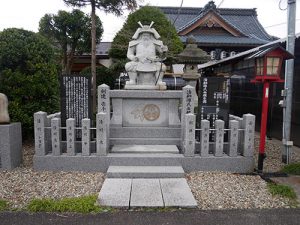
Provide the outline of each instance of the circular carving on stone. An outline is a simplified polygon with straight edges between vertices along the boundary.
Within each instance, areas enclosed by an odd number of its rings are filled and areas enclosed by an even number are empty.
[[[143,109],[143,115],[146,120],[150,121],[154,121],[159,118],[160,114],[160,110],[158,106],[153,104],[147,104]]]

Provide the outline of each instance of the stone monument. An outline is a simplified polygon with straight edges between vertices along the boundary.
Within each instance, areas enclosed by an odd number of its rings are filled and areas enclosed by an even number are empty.
[[[99,86],[99,93],[109,92],[109,97],[112,101],[112,109],[113,113],[110,122],[110,135],[111,145],[117,144],[144,145],[156,145],[160,144],[169,145],[180,145],[180,141],[181,135],[180,130],[181,124],[179,110],[180,101],[182,98],[182,91],[174,91],[166,90],[166,85],[162,80],[166,67],[162,62],[163,55],[167,52],[168,48],[159,40],[160,36],[157,31],[153,28],[153,22],[149,25],[143,25],[139,22],[140,27],[136,31],[129,44],[127,56],[131,61],[126,64],[125,68],[129,75],[130,79],[125,86],[125,90],[107,90],[108,87],[104,85]],[[109,105],[109,101],[106,96],[101,94],[99,99],[98,106]],[[98,113],[103,111],[101,106]]]
[[[9,124],[10,122],[10,118],[8,112],[8,100],[6,96],[7,95],[5,95],[1,93],[0,94],[0,124]]]
[[[0,93],[0,161],[1,159],[0,169],[12,169],[20,165],[22,157],[22,142],[21,123],[10,123],[10,120],[8,112],[8,100],[5,94]]]
[[[183,73],[182,78],[186,81],[187,85],[190,85],[196,89],[196,84],[200,77],[200,73],[198,71],[198,64],[206,63],[210,60],[210,56],[204,51],[202,49],[198,48],[195,38],[191,36],[187,38],[186,43],[186,48],[176,57],[179,64],[180,63],[185,64]],[[194,93],[195,99],[195,107],[198,106],[198,97],[196,92]]]
[[[133,40],[129,42],[127,56],[131,61],[126,64],[125,68],[129,76],[130,80],[126,82],[125,89],[153,89],[166,90],[166,84],[162,80],[166,67],[162,62],[162,57],[168,50],[167,46],[163,45],[163,41],[159,40],[160,36],[156,30],[152,28],[153,22],[149,25],[142,25],[139,21],[140,28],[138,28],[132,38]]]

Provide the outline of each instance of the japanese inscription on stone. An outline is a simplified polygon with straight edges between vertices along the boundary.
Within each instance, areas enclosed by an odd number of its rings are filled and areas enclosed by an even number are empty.
[[[91,118],[91,83],[90,78],[85,76],[79,75],[62,75],[60,84],[61,98],[61,110],[62,126],[66,126],[66,119],[70,118],[74,118],[76,127],[81,127],[81,120],[85,118]],[[76,132],[76,136],[78,139],[81,135],[78,129]]]

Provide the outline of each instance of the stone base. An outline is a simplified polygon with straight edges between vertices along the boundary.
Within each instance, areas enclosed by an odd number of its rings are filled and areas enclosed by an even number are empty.
[[[110,123],[111,127],[115,126],[124,127],[180,127],[179,110],[178,111],[180,99],[182,98],[182,91],[162,91],[140,90],[111,90],[110,95],[112,102],[113,114]]]
[[[163,85],[138,85],[126,84],[124,88],[124,89],[133,90],[166,90],[167,88],[165,84]]]
[[[185,157],[181,154],[163,153],[144,154],[124,153],[117,154],[113,153],[109,153],[107,156],[97,156],[95,153],[90,156],[82,156],[80,153],[75,156],[68,156],[65,154],[58,156],[49,155],[43,156],[34,156],[33,161],[34,169],[37,170],[66,171],[93,171],[106,172],[110,165],[119,166],[182,166],[185,172],[200,171],[225,171],[235,173],[251,173],[254,169],[254,157],[245,157],[241,156],[231,157],[227,156],[221,157],[215,157],[211,155],[207,157],[201,157],[198,155],[194,157]]]
[[[19,166],[22,160],[22,140],[21,123],[10,123],[12,124],[0,125],[0,152],[1,164],[0,169],[2,169],[9,170]]]

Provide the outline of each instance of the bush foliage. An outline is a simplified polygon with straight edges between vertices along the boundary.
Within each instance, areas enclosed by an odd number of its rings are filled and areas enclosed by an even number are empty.
[[[39,35],[22,29],[11,28],[0,31],[0,92],[1,92],[7,95],[9,102],[9,111],[12,122],[22,122],[23,136],[28,137],[29,135],[33,136],[33,114],[38,111],[45,111],[49,113],[54,112],[58,110],[58,90],[57,67],[54,60],[54,52],[52,47],[46,39]]]
[[[113,89],[115,80],[118,77],[116,76],[115,76],[113,72],[110,68],[102,67],[97,67],[96,70],[96,85],[98,86],[102,84],[106,84],[106,85],[110,86],[111,89]],[[81,71],[80,74],[88,76],[91,76],[91,67],[87,67]]]
[[[164,44],[168,46],[169,50],[167,57],[168,57],[167,61],[172,61],[173,57],[179,53],[183,50],[183,45],[178,36],[175,28],[160,9],[150,6],[144,6],[129,15],[122,29],[118,32],[113,41],[111,49],[109,53],[112,58],[116,61],[123,60],[123,65],[126,58],[128,44],[136,30],[139,28],[138,22],[140,21],[143,25],[149,25],[153,21],[154,23],[153,28],[155,28],[160,35],[162,40]]]

